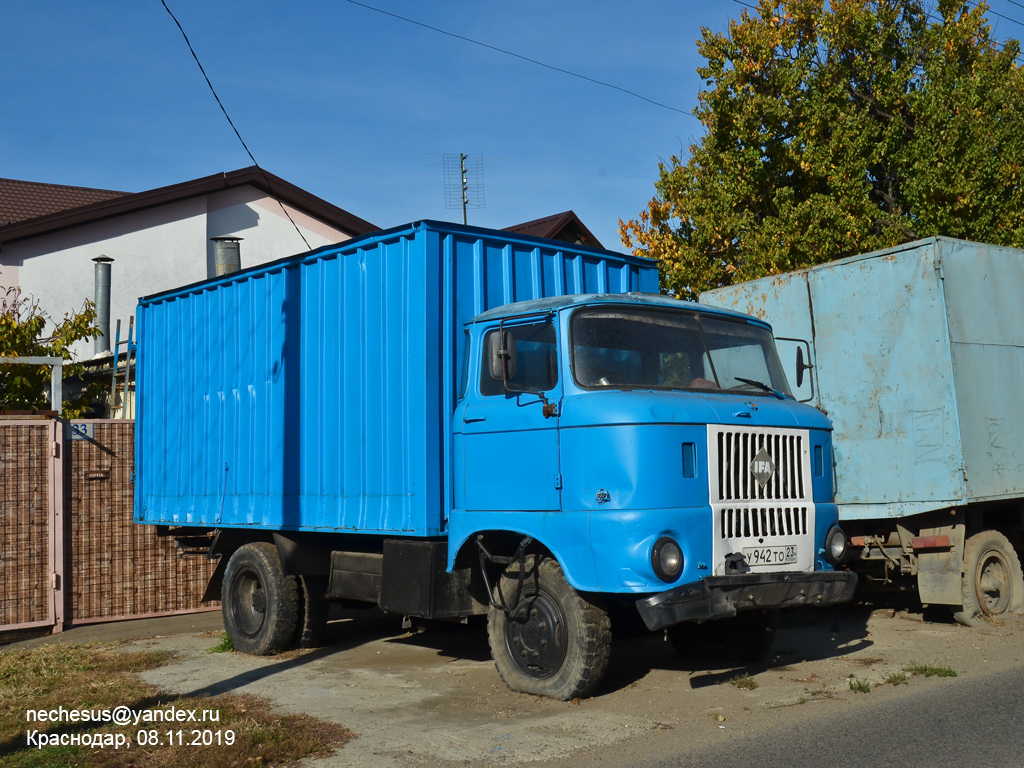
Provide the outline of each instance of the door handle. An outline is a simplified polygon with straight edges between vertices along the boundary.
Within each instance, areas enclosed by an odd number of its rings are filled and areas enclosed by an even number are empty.
[[[464,418],[463,421],[464,424],[483,422],[486,421],[486,418]]]

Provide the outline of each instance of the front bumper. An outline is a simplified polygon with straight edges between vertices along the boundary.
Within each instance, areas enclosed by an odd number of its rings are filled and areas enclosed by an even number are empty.
[[[648,628],[653,631],[686,621],[699,622],[733,616],[739,611],[755,609],[773,609],[808,606],[822,607],[847,602],[852,598],[857,582],[857,574],[834,571],[816,571],[808,573],[748,574],[711,577],[677,587],[638,601],[636,606]]]

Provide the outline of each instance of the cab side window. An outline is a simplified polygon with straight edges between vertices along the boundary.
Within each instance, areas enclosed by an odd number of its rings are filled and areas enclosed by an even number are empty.
[[[488,359],[484,356],[480,379],[480,391],[483,396],[496,396],[519,392],[543,392],[554,388],[558,381],[557,348],[554,324],[549,321],[522,325],[505,325],[504,332],[512,336],[515,342],[515,354],[514,375],[509,378],[507,390],[504,381],[491,378]],[[487,349],[491,337],[499,332],[497,328],[486,333],[483,348]]]

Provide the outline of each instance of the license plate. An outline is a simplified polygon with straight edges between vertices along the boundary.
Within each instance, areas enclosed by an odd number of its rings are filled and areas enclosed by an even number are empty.
[[[797,562],[797,548],[795,544],[785,546],[768,546],[752,548],[744,548],[742,552],[749,566],[766,565],[772,565],[793,563]]]

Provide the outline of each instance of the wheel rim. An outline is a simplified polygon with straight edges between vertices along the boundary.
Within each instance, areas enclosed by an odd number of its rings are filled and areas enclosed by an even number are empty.
[[[266,616],[266,596],[263,584],[254,572],[247,571],[239,575],[232,591],[232,613],[235,623],[242,635],[248,638],[257,637],[264,623]]]
[[[558,602],[542,590],[534,594],[525,596],[505,622],[505,639],[510,656],[521,670],[529,676],[540,679],[552,677],[561,669],[567,654],[565,638],[565,616]]]
[[[1000,552],[993,550],[988,550],[982,557],[975,572],[974,586],[979,606],[985,615],[998,615],[1004,613],[1008,610],[1011,599],[1011,572],[1009,564]]]

